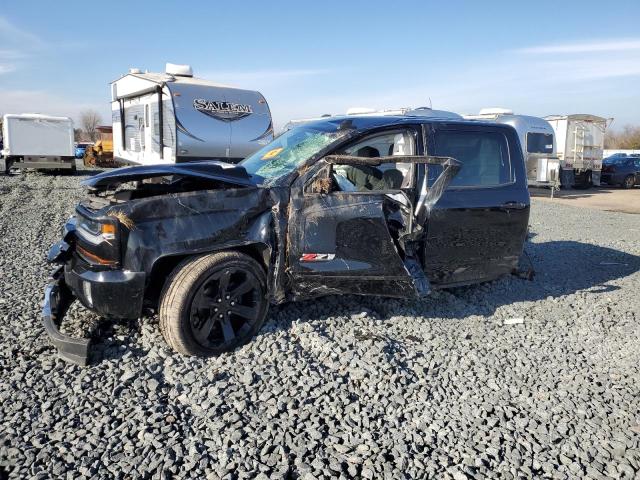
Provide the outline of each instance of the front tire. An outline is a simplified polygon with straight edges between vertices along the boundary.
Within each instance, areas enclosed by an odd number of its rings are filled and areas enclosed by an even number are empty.
[[[161,296],[159,314],[161,331],[166,341],[174,350],[186,355],[211,356],[230,351],[248,342],[260,329],[265,319],[268,308],[266,289],[267,278],[264,269],[252,258],[238,252],[221,252],[187,259],[178,265],[168,280]]]

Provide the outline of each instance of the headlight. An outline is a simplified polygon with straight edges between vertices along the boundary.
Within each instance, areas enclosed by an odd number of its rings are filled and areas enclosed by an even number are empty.
[[[77,253],[87,262],[94,265],[115,267],[118,266],[120,259],[120,232],[117,219],[112,217],[105,216],[96,218],[91,218],[87,216],[90,212],[83,212],[79,206],[77,221]]]

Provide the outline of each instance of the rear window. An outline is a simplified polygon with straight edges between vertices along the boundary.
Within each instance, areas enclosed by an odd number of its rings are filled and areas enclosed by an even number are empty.
[[[512,182],[513,178],[506,138],[503,134],[496,132],[462,131],[438,131],[435,137],[435,154],[439,156],[447,156],[452,157],[462,162],[462,167],[449,186],[485,186],[500,185]]]
[[[611,157],[602,162],[609,165],[630,166],[633,164],[633,159],[629,159],[628,157]]]
[[[526,149],[528,153],[538,153],[553,154],[553,134],[533,133],[529,132],[526,136],[526,142],[527,144]]]

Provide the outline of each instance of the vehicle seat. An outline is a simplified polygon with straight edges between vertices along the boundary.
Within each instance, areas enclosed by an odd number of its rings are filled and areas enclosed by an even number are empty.
[[[357,191],[367,191],[377,189],[377,186],[382,178],[382,173],[375,167],[367,165],[350,165],[344,167],[344,171],[348,180],[354,185]],[[375,148],[368,145],[357,150],[356,156],[368,158],[376,158],[380,156],[379,151]]]
[[[382,177],[383,188],[387,190],[397,190],[401,188],[404,178],[404,174],[399,170],[395,168],[391,168],[384,171]]]
[[[380,152],[376,148],[369,146],[365,146],[361,148],[356,152],[356,156],[361,157],[371,158],[375,158],[380,157]]]

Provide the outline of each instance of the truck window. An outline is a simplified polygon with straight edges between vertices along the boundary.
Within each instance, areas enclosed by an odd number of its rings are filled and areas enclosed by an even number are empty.
[[[413,175],[413,165],[409,163],[384,163],[378,166],[364,166],[360,167],[348,166],[337,166],[334,170],[334,178],[342,179],[347,177],[353,185],[355,181],[355,190],[363,191],[370,190],[391,190],[411,187]],[[387,132],[371,136],[359,141],[343,150],[342,154],[366,157],[373,157],[407,155],[415,155],[416,148],[415,135],[412,130]]]
[[[548,134],[528,132],[526,135],[526,147],[527,153],[536,153],[553,154],[553,134]]]
[[[510,163],[507,140],[503,134],[496,132],[466,131],[440,130],[435,137],[435,154],[441,156],[450,156],[462,162],[462,168],[450,184],[450,187],[463,186],[492,186],[505,184],[513,182],[513,175]]]

